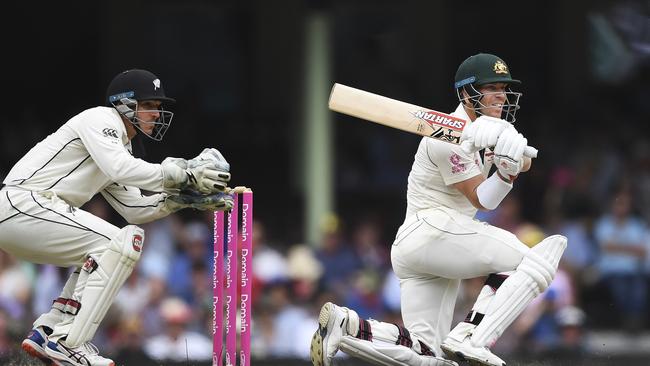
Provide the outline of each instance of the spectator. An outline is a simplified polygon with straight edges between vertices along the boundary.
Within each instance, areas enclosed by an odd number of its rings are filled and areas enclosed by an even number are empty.
[[[323,266],[324,270],[322,278],[324,285],[327,289],[335,292],[340,295],[345,294],[350,276],[362,265],[352,246],[344,238],[339,218],[331,215],[325,222],[323,228],[323,237],[321,246],[317,251],[316,256]]]
[[[23,319],[29,309],[30,300],[32,293],[33,276],[30,274],[33,272],[31,264],[24,265],[14,257],[4,251],[0,250],[0,308],[4,308],[13,319]]]
[[[171,264],[170,271],[167,277],[169,291],[171,295],[180,297],[190,304],[194,304],[201,299],[195,299],[192,282],[192,267],[194,262],[203,262],[205,268],[211,268],[212,257],[210,249],[212,244],[212,236],[210,230],[203,222],[194,221],[185,225],[184,232],[180,239],[179,250],[172,260]]]
[[[142,312],[149,302],[150,292],[151,292],[150,281],[141,275],[139,267],[136,267],[119,291],[114,303],[115,306],[122,316],[127,317],[132,317],[142,313]]]
[[[7,313],[0,307],[0,359],[9,356],[12,352],[12,341],[9,336],[9,317]]]
[[[123,360],[128,360],[135,365],[140,365],[151,362],[151,360],[143,350],[144,337],[142,320],[140,318],[133,316],[126,316],[119,321],[119,331],[115,338],[116,354],[116,359]]]
[[[313,331],[313,325],[317,323],[317,318],[308,310],[309,303],[316,294],[318,280],[323,272],[321,264],[316,260],[312,249],[304,245],[294,245],[289,251],[287,262],[287,272],[290,280],[272,286],[270,290],[270,305],[276,314],[273,323],[273,329],[274,339],[269,350],[273,357],[290,357],[307,359],[309,355],[310,342]]]
[[[255,220],[253,230],[253,274],[262,286],[273,282],[286,280],[288,276],[287,271],[287,261],[281,252],[267,242],[265,225],[259,220]]]
[[[629,331],[639,331],[644,324],[647,301],[647,288],[643,272],[646,255],[646,224],[632,212],[631,194],[626,190],[620,190],[612,198],[609,211],[600,217],[595,224],[595,234],[601,253],[598,263],[598,268],[603,281],[612,295],[615,305],[621,317],[623,328]]]
[[[379,271],[386,271],[390,266],[390,242],[383,241],[381,237],[381,228],[378,222],[371,218],[366,218],[356,225],[353,230],[353,245],[360,260],[364,268]]]
[[[179,298],[172,297],[164,300],[160,308],[160,314],[165,324],[164,333],[157,335],[145,342],[144,350],[148,356],[158,361],[182,362],[188,360],[207,361],[212,359],[212,341],[206,336],[196,332],[189,331],[185,328],[192,318],[192,313],[190,308],[186,302]]]

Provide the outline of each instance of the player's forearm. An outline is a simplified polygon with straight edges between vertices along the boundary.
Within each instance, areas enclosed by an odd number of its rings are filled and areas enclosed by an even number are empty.
[[[103,164],[98,164],[105,174],[114,182],[123,185],[136,187],[153,192],[162,192],[163,188],[163,174],[160,164],[152,164],[140,159],[134,158],[130,155],[126,156],[117,156],[111,161],[106,162]]]
[[[475,193],[481,209],[486,210],[493,210],[498,207],[498,206],[513,187],[512,182],[507,182],[499,176],[498,172],[495,172],[487,179],[476,188]]]
[[[109,204],[130,224],[141,224],[153,221],[166,216],[172,213],[164,206],[165,194],[156,194],[148,196],[143,196],[137,188],[131,187],[125,187],[116,185],[101,192]]]
[[[128,223],[135,224],[143,224],[151,222],[167,216],[172,213],[164,204],[164,194],[157,194],[155,200],[154,207],[148,207],[137,209],[132,209],[122,215]]]

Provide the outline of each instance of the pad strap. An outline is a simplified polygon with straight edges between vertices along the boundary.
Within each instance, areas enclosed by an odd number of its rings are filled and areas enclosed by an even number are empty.
[[[464,321],[464,322],[469,323],[476,325],[479,325],[481,321],[484,317],[485,315],[472,310],[467,315]]]
[[[404,327],[397,324],[393,324],[398,328],[399,334],[396,343],[397,345],[401,345],[406,347],[411,348],[413,344],[409,331]]]
[[[429,346],[424,343],[420,340],[419,341],[421,352],[420,352],[422,355],[435,357],[436,356],[434,352],[429,348]]]
[[[53,308],[63,313],[66,313],[72,315],[76,315],[79,311],[81,307],[81,303],[77,301],[71,299],[67,299],[60,297],[53,301],[52,309]]]
[[[501,285],[508,277],[508,275],[502,274],[497,274],[493,273],[488,276],[484,284],[491,287],[493,291],[496,291]]]
[[[359,331],[356,337],[363,340],[372,341],[372,332],[370,323],[365,319],[360,319],[359,326]]]

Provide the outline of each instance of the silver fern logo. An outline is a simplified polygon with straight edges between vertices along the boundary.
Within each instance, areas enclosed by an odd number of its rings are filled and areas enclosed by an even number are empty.
[[[161,83],[159,79],[155,79],[154,81],[153,79],[154,90],[156,90],[160,88],[160,85]]]

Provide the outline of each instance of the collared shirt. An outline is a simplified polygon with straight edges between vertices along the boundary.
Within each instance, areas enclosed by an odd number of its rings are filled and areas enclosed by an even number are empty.
[[[413,165],[408,178],[407,199],[407,207],[406,218],[421,210],[442,206],[451,208],[472,217],[476,214],[477,210],[465,196],[460,191],[453,187],[454,184],[482,174],[483,164],[480,153],[468,154],[463,151],[461,146],[427,137],[423,137],[416,152]],[[457,108],[451,115],[469,121],[471,120],[460,103]]]
[[[37,144],[18,161],[5,178],[3,183],[10,187],[40,192],[52,192],[72,206],[79,207],[101,192],[110,204],[131,223],[146,222],[168,214],[167,210],[161,211],[164,194],[148,196],[142,196],[140,189],[156,192],[163,192],[163,174],[160,164],[153,164],[132,156],[132,147],[124,124],[116,109],[108,107],[95,107],[83,111],[69,120],[56,131]]]

